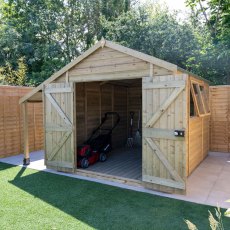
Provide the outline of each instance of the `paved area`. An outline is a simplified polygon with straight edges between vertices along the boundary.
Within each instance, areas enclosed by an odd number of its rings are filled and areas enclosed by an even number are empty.
[[[67,176],[96,182],[133,190],[157,195],[177,199],[184,200],[197,203],[223,207],[224,208],[229,208],[229,203],[224,202],[228,199],[230,199],[230,154],[224,153],[220,153],[210,152],[209,155],[199,166],[191,175],[188,179],[187,186],[187,194],[183,195],[167,194],[146,189],[142,187],[136,187],[109,181],[92,178],[59,172],[53,170],[47,169],[44,165],[44,151],[37,151],[30,153],[31,163],[28,168],[45,171],[53,173]],[[1,162],[22,166],[23,154],[16,156],[5,158],[0,159],[0,163]]]
[[[187,198],[199,203],[204,203],[217,206],[217,204],[221,207],[230,207],[230,203],[226,203],[225,201],[230,198],[230,154],[224,153],[218,153],[210,152],[209,155],[189,177],[187,185],[187,193],[186,198]]]

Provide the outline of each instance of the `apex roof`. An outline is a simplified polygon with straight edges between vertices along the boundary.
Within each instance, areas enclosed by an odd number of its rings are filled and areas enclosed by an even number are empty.
[[[83,60],[97,50],[104,47],[107,47],[118,51],[129,55],[158,66],[174,72],[178,70],[177,65],[168,62],[149,55],[143,53],[123,46],[110,41],[106,40],[103,38],[99,41],[93,46],[81,55],[71,62],[55,73],[53,75],[38,86],[24,96],[19,100],[19,104],[29,100],[31,97],[38,93],[43,89],[43,85],[49,84],[50,83],[56,79]]]

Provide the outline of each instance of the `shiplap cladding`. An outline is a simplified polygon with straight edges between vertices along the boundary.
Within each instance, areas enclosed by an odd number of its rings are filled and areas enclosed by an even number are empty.
[[[209,140],[210,118],[210,114],[207,114],[203,116],[199,116],[196,112],[195,116],[189,117],[189,147],[188,156],[187,171],[187,175],[190,175],[199,164],[204,160],[208,153],[209,149]],[[203,86],[208,94],[209,90],[209,85],[200,80],[190,77],[193,83],[194,82],[198,83],[198,84]],[[209,104],[208,96],[207,94],[207,99],[206,103]]]

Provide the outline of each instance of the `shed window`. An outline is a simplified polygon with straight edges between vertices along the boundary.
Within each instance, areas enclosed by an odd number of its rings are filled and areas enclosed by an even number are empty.
[[[193,117],[197,115],[195,110],[195,106],[193,98],[191,92],[190,93],[190,117]]]
[[[209,103],[208,96],[206,89],[205,90],[204,86],[200,86],[201,95],[202,95],[204,103],[204,108],[206,112],[206,113],[210,113]]]
[[[195,116],[196,115],[200,116],[208,115],[210,112],[208,98],[207,93],[204,86],[199,84],[195,82],[192,82],[191,87],[191,95],[193,102],[194,109],[193,107],[192,109],[191,98],[190,101],[190,116]],[[192,112],[193,111],[197,111],[197,114],[194,113],[196,112],[193,112],[194,115],[192,115]]]
[[[197,86],[196,88],[197,84],[192,84],[193,86],[194,91],[195,95],[198,95]]]

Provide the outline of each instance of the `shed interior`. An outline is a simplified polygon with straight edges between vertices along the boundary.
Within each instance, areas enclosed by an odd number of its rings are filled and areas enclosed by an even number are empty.
[[[126,145],[130,130],[130,111],[134,112],[133,127],[133,138],[138,128],[139,113],[141,120],[142,108],[142,79],[118,80],[114,81],[94,82],[76,83],[75,89],[76,89],[76,135],[76,139],[77,146],[82,145],[91,135],[94,129],[98,127],[106,112],[117,112],[120,117],[120,121],[114,130],[112,136],[112,150],[108,155],[106,162],[97,162],[84,170],[100,173],[132,179],[141,180],[142,162],[142,150],[141,145],[135,144],[131,149]],[[110,117],[105,124],[107,128],[111,128],[115,121],[115,117]],[[141,129],[141,121],[140,122],[140,131]]]

